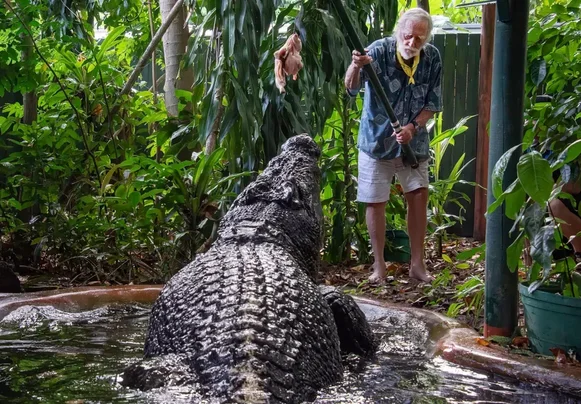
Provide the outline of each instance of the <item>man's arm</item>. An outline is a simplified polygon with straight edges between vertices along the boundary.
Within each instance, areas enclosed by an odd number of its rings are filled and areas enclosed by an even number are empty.
[[[347,70],[345,78],[345,86],[347,90],[354,91],[360,89],[360,74],[361,68],[356,65],[351,63]]]
[[[415,126],[411,122],[404,126],[399,134],[394,134],[398,143],[402,144],[406,144],[410,142],[417,132]],[[428,110],[422,110],[418,115],[415,120],[419,127],[425,127],[428,121],[434,116],[435,112]]]
[[[351,92],[359,90],[360,86],[360,74],[361,70],[365,65],[370,64],[372,60],[371,56],[367,55],[361,55],[361,53],[356,50],[352,50],[352,62],[348,68],[346,73],[345,80],[345,86],[347,90]]]
[[[428,121],[435,115],[434,111],[427,110],[423,109],[416,118],[415,120],[420,127],[425,127]]]

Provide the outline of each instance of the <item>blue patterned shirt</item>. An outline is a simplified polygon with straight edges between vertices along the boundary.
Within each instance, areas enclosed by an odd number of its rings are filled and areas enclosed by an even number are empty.
[[[398,119],[403,127],[417,117],[422,110],[435,111],[441,111],[441,75],[442,65],[439,51],[435,46],[428,44],[422,49],[418,66],[414,76],[415,84],[409,84],[409,79],[397,61],[396,54],[396,39],[389,37],[374,41],[367,49],[373,60],[371,65],[375,70]],[[401,156],[401,148],[393,135],[393,129],[380,99],[376,95],[366,74],[362,68],[360,82],[365,83],[364,102],[358,137],[358,148],[373,158],[389,160]],[[429,135],[426,128],[422,127],[418,129],[410,144],[420,161],[429,158]],[[349,94],[354,97],[360,89],[352,89]]]

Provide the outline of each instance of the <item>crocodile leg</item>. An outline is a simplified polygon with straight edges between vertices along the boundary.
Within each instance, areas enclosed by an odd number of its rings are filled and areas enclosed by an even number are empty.
[[[377,344],[370,326],[366,319],[364,314],[352,297],[343,293],[336,288],[328,286],[319,286],[320,292],[331,308],[337,328],[340,340],[340,348],[343,353],[353,353],[362,356],[372,356],[375,352],[377,348]]]
[[[144,359],[127,367],[122,374],[122,380],[120,385],[145,391],[161,387],[170,386],[177,386],[195,383],[197,378],[186,363],[188,359],[183,355],[169,354],[157,357]]]

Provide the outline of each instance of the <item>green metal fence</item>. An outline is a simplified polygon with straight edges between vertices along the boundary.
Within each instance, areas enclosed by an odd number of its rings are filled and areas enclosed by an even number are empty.
[[[434,34],[433,44],[440,50],[443,66],[442,94],[443,100],[443,130],[453,127],[463,117],[478,114],[480,45],[480,28],[476,26],[471,26],[464,30],[447,30]],[[441,178],[447,178],[450,172],[458,160],[465,154],[465,162],[475,159],[477,152],[477,142],[478,116],[470,120],[467,125],[469,129],[456,139],[455,145],[449,147],[442,163]],[[465,221],[461,224],[456,225],[451,231],[457,235],[471,237],[474,229],[474,187],[461,184],[454,188],[465,193],[470,197],[471,203],[465,203],[466,210],[463,214]],[[476,164],[474,160],[463,172],[462,179],[468,181],[476,181]],[[446,208],[451,213],[458,214],[458,207],[451,204]]]

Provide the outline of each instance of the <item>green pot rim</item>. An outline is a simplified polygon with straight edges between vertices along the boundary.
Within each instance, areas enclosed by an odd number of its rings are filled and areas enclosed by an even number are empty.
[[[530,282],[520,282],[518,288],[519,286],[519,291],[522,297],[529,299],[548,302],[549,303],[572,307],[581,309],[581,297],[569,297],[555,294],[558,291],[552,291],[551,285],[546,285],[542,286],[533,293],[529,293],[528,288]]]

